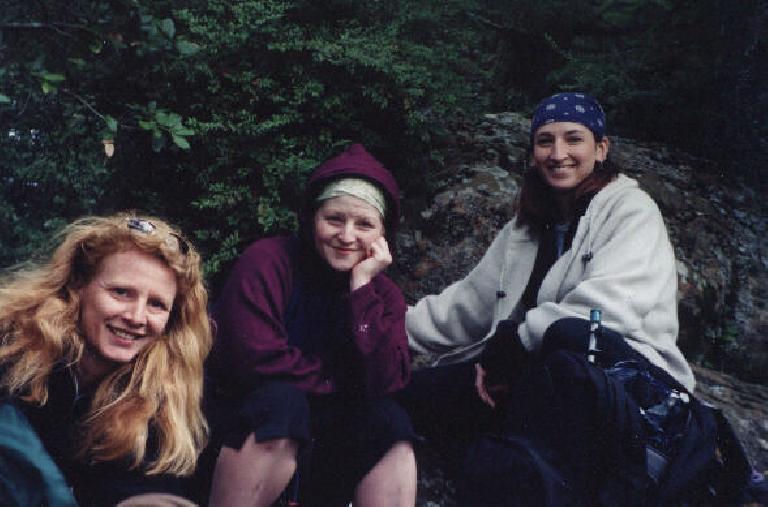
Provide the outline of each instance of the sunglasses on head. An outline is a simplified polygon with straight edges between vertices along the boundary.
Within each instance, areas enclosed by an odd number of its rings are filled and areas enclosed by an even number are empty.
[[[157,228],[153,223],[147,220],[135,217],[130,217],[126,219],[127,221],[127,226],[129,229],[138,231],[144,234],[154,234]],[[181,236],[172,232],[168,235],[173,237],[176,241],[177,246],[179,250],[183,255],[187,255],[190,249],[189,243]]]

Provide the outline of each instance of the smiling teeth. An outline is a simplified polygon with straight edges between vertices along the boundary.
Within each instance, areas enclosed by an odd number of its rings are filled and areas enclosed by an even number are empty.
[[[115,328],[111,328],[111,331],[116,335],[122,338],[132,340],[137,340],[141,338],[141,336],[126,332],[127,331],[120,330]]]

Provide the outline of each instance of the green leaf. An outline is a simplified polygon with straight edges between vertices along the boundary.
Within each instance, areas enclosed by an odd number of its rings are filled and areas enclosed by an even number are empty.
[[[160,110],[155,113],[155,118],[157,123],[163,126],[167,127],[171,125],[170,123],[169,116],[165,111],[161,110]]]
[[[139,127],[144,130],[151,130],[155,129],[156,125],[155,121],[151,121],[139,120],[138,123]]]
[[[180,148],[185,150],[190,148],[190,145],[186,138],[175,134],[172,134],[172,139],[174,143],[175,144]]]
[[[196,133],[194,130],[187,128],[181,127],[183,128],[177,128],[173,130],[173,133],[177,135],[184,136],[190,136],[195,134]]]
[[[48,94],[56,90],[56,87],[53,85],[48,81],[42,81],[41,84],[41,88],[44,94]]]
[[[161,22],[160,27],[163,32],[170,39],[172,39],[175,33],[175,28],[173,20],[169,18],[164,18]]]
[[[200,50],[200,45],[186,40],[176,40],[176,47],[180,55],[185,56],[190,56],[196,53]]]
[[[172,127],[177,128],[182,126],[182,116],[176,113],[169,113],[169,117],[170,125],[168,126]]]
[[[181,116],[178,114],[161,110],[156,113],[155,117],[157,122],[164,127],[173,128],[171,127],[181,126],[182,122]]]
[[[66,79],[64,75],[56,73],[47,73],[47,72],[42,74],[42,78],[46,80],[47,81],[56,82],[60,82],[65,80]]]
[[[0,104],[6,103],[4,104],[11,103],[11,98],[3,94],[0,94]]]
[[[99,40],[94,40],[90,47],[91,52],[95,54],[100,54],[102,50],[102,42]]]
[[[104,118],[107,126],[107,129],[111,132],[116,132],[118,129],[118,124],[117,120],[113,117],[107,114]]]

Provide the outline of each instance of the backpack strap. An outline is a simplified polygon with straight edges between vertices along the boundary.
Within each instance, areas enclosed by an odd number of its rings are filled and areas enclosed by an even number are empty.
[[[745,487],[750,483],[752,471],[745,449],[739,440],[732,426],[721,410],[702,403],[700,403],[703,408],[712,410],[717,426],[717,444],[716,451],[722,468],[718,478],[717,489],[728,498],[736,499],[742,494]]]

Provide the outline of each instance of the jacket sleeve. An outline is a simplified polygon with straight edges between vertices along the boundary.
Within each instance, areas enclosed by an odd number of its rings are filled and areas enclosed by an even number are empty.
[[[223,289],[215,312],[218,326],[217,349],[218,366],[226,375],[233,376],[235,381],[247,386],[260,377],[288,382],[308,392],[325,393],[333,391],[335,386],[319,358],[306,356],[298,348],[289,345],[283,318],[292,285],[292,269],[287,251],[274,248],[273,240],[263,240],[251,246],[239,259]]]
[[[405,329],[405,316],[406,306],[401,292],[396,285],[383,275],[379,275],[370,282],[350,293],[349,298],[353,342],[356,355],[362,366],[366,396],[378,396],[388,394],[403,388],[410,379],[410,358]]]
[[[546,329],[555,321],[565,317],[586,318],[592,308],[601,309],[604,324],[628,338],[656,342],[647,344],[655,350],[676,349],[675,341],[677,334],[676,298],[677,278],[674,255],[661,214],[649,196],[639,189],[616,201],[611,208],[599,211],[602,216],[587,232],[587,238],[575,255],[570,268],[563,274],[555,273],[554,279],[562,277],[563,281],[558,294],[545,294],[544,283],[539,296],[539,304],[527,313],[518,330],[523,342],[530,351],[538,349]]]
[[[504,250],[508,247],[508,238],[512,229],[511,221],[499,233],[481,260],[466,277],[452,284],[437,295],[430,295],[423,298],[414,306],[409,308],[406,317],[406,327],[411,348],[419,354],[441,354],[452,350],[457,347],[468,345],[480,341],[490,333],[494,318],[494,311],[505,254]]]

